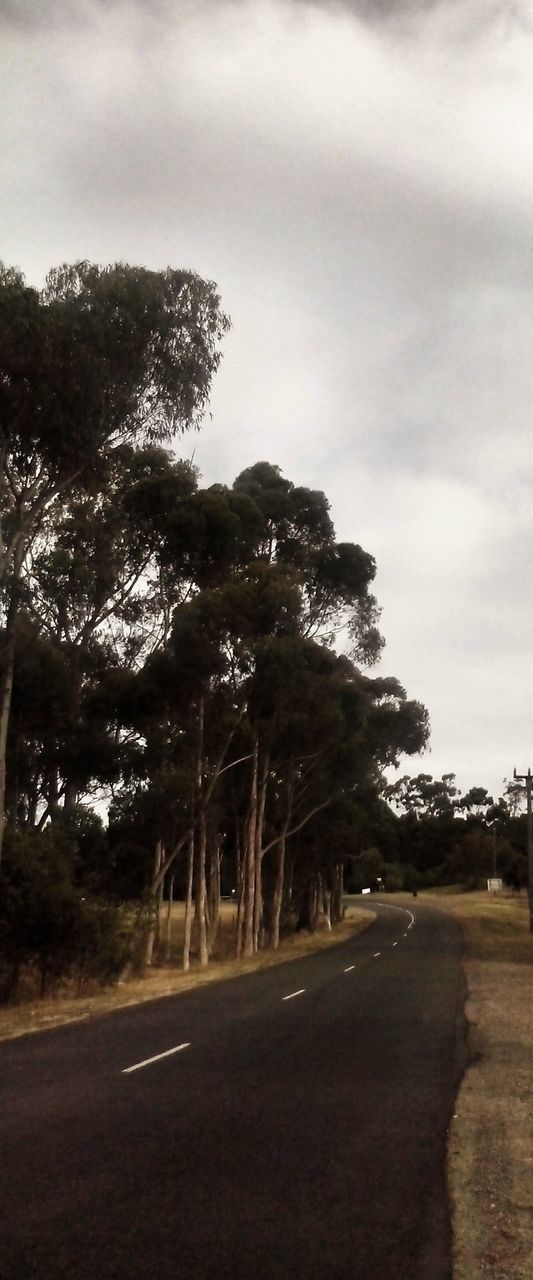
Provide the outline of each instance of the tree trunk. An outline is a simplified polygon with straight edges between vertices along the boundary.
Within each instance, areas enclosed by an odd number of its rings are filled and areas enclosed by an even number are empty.
[[[199,961],[202,968],[208,966],[207,923],[207,896],[206,873],[206,851],[207,839],[205,813],[201,812],[199,820],[198,830],[196,879],[195,888],[195,919]]]
[[[316,872],[312,872],[305,887],[299,915],[298,925],[298,929],[312,932],[316,931],[319,900],[320,878]]]
[[[157,892],[156,901],[155,924],[155,946],[159,958],[161,931],[161,917],[164,893],[164,879],[162,879]],[[160,863],[160,867],[165,859],[165,849],[162,845]]]
[[[294,858],[290,855],[287,861],[288,865],[288,871],[286,877],[286,900],[290,908],[293,906],[294,867]]]
[[[150,914],[146,930],[144,934],[142,950],[142,967],[150,967],[152,963],[154,945],[158,923],[159,905],[159,889],[156,898],[152,897],[149,906]],[[162,843],[160,839],[156,841],[154,856],[154,880],[157,875],[162,860],[163,854]]]
[[[208,963],[207,930],[206,924],[207,920],[206,850],[207,842],[207,827],[205,810],[203,804],[204,754],[204,724],[205,706],[203,696],[199,702],[198,715],[198,749],[196,773],[196,797],[198,817],[197,860],[195,882],[195,920],[199,961],[201,967],[206,967]]]
[[[254,929],[253,950],[257,951],[260,944],[262,924],[263,901],[262,882],[262,862],[263,854],[262,850],[265,812],[269,770],[270,755],[267,751],[263,758],[258,789],[257,813],[254,838]]]
[[[322,877],[319,872],[315,877],[313,890],[311,918],[310,926],[313,933],[317,930],[319,921],[322,897]]]
[[[76,806],[78,798],[78,790],[76,782],[69,780],[65,783],[64,804],[63,806],[65,815],[71,815]]]
[[[194,869],[194,857],[195,845],[194,832],[191,832],[188,850],[187,879],[187,887],[185,907],[185,925],[183,955],[183,969],[187,971],[190,967],[190,957],[192,922],[193,873]]]
[[[334,868],[334,885],[331,902],[332,923],[337,924],[341,922],[343,917],[344,877],[344,865],[341,863]]]
[[[272,916],[270,942],[271,948],[276,949],[279,947],[280,939],[280,921],[283,898],[285,859],[286,839],[284,834],[280,840],[278,847],[278,855],[272,905]]]
[[[235,819],[235,847],[237,874],[236,894],[237,900],[236,929],[236,956],[239,957],[242,953],[243,918],[244,906],[244,886],[245,882],[244,869],[243,843],[241,840],[241,833],[238,813],[236,810]]]
[[[201,968],[205,969],[209,962],[208,945],[208,886],[205,875],[206,844],[208,844],[205,826],[205,814],[200,814],[199,831],[199,840],[197,840],[196,891],[195,902],[195,911],[197,946],[199,946],[199,956]]]
[[[170,958],[171,950],[172,920],[173,891],[174,885],[174,876],[169,877],[168,888],[168,892],[167,909],[165,927],[165,958],[168,962]]]
[[[209,861],[208,914],[209,918],[208,933],[208,955],[212,955],[216,942],[219,924],[220,912],[220,834],[214,830],[210,844]]]
[[[243,942],[243,955],[252,956],[254,948],[254,913],[255,891],[255,855],[256,849],[258,761],[258,744],[256,739],[253,756],[252,773],[249,808],[247,817],[245,847],[244,853],[245,865],[244,921]]]

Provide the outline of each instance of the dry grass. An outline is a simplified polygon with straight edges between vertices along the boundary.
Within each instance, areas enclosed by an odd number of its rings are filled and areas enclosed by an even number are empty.
[[[529,914],[526,892],[519,894],[504,891],[500,894],[491,894],[484,892],[460,893],[456,892],[420,894],[421,901],[438,907],[455,916],[461,924],[465,939],[467,956],[484,960],[518,964],[533,964],[533,935],[529,931]]]
[[[533,1005],[532,989],[533,937],[529,932],[529,915],[526,895],[482,893],[422,894],[422,900],[452,914],[461,922],[466,942],[464,968],[469,992],[466,1006],[471,1062],[459,1091],[449,1139],[449,1179],[454,1225],[454,1280],[531,1280],[533,1269]]]
[[[246,960],[230,958],[234,949],[234,906],[228,903],[222,903],[220,931],[215,957],[207,969],[200,969],[194,957],[189,972],[184,972],[180,967],[184,928],[184,904],[173,905],[171,923],[171,952],[169,961],[154,967],[142,977],[132,978],[95,994],[84,996],[70,996],[66,994],[54,999],[10,1006],[0,1009],[0,1041],[6,1039],[84,1019],[150,1000],[177,994],[210,982],[223,980],[302,957],[312,952],[341,942],[366,928],[374,918],[373,913],[349,906],[342,924],[331,931],[322,930],[314,934],[301,933],[292,935],[283,942],[277,951],[263,951]]]

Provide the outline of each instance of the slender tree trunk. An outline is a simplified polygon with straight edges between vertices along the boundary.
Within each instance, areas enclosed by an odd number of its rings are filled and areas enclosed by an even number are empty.
[[[257,951],[260,943],[262,924],[263,901],[262,880],[262,860],[263,856],[262,849],[266,801],[269,771],[270,753],[266,752],[263,758],[258,788],[257,814],[254,837],[254,929],[253,951]]]
[[[170,958],[171,950],[172,918],[173,893],[174,883],[174,875],[169,877],[168,886],[168,891],[167,908],[165,926],[165,958],[168,962]]]
[[[340,923],[343,917],[344,876],[344,865],[341,863],[336,865],[334,872],[334,886],[331,901],[332,924]]]
[[[288,860],[288,871],[286,877],[286,900],[290,908],[293,908],[294,873],[294,859],[291,855]]]
[[[37,789],[33,781],[28,788],[27,824],[31,828],[35,827],[37,820],[38,796]]]
[[[157,892],[156,901],[155,924],[155,945],[159,957],[161,934],[161,918],[164,894],[164,879],[162,879]],[[162,845],[160,866],[165,858],[165,849]]]
[[[205,810],[203,804],[204,754],[204,727],[205,707],[203,696],[199,702],[198,717],[198,749],[196,775],[196,792],[198,817],[197,854],[197,861],[195,881],[195,918],[199,961],[201,967],[206,967],[208,963],[207,930],[206,924],[207,918],[206,850],[207,842],[207,827]]]
[[[311,931],[316,932],[319,922],[322,892],[322,878],[319,872],[315,876],[313,889],[311,923]]]
[[[236,813],[236,819],[235,823],[236,833],[236,837],[237,893],[236,940],[236,955],[238,958],[242,954],[243,936],[244,906],[245,884],[245,841],[241,841],[241,833],[238,813]]]
[[[216,944],[220,914],[220,839],[219,832],[214,831],[210,842],[209,857],[209,874],[208,907],[209,922],[208,929],[208,951],[210,958]]]
[[[278,949],[280,940],[280,923],[283,900],[285,892],[285,878],[287,835],[291,825],[294,791],[293,771],[291,767],[287,784],[286,811],[282,831],[277,843],[277,858],[271,906],[269,915],[270,923],[270,944],[272,948]],[[289,865],[290,879],[288,901],[292,892],[293,860],[290,858]]]
[[[246,826],[246,837],[244,854],[245,862],[244,930],[243,935],[243,955],[252,956],[254,948],[254,912],[255,890],[255,862],[257,818],[258,762],[258,744],[256,738],[252,766],[252,776],[249,807]]]
[[[154,942],[155,942],[158,918],[159,898],[159,889],[156,898],[152,897],[149,908],[150,914],[146,930],[144,935],[142,953],[142,967],[151,967],[153,956]],[[154,860],[154,880],[157,875],[162,860],[163,854],[162,841],[158,840],[155,845]]]
[[[321,887],[319,875],[314,870],[309,873],[309,878],[305,888],[299,916],[298,928],[312,932],[316,931],[319,906],[319,896]]]
[[[280,923],[283,898],[286,843],[285,833],[279,840],[275,883],[273,892],[272,913],[271,933],[270,942],[272,949],[278,949],[280,941]]]
[[[187,878],[187,886],[185,906],[185,925],[183,955],[183,970],[189,970],[190,966],[190,959],[192,920],[193,879],[194,865],[195,839],[193,830],[191,831],[188,849]]]
[[[206,967],[208,963],[207,928],[207,896],[206,873],[206,849],[207,839],[205,814],[201,813],[199,821],[198,830],[196,880],[195,889],[195,919],[199,961],[201,967]]]
[[[68,780],[65,785],[64,801],[63,808],[66,815],[72,814],[76,806],[78,798],[78,788],[76,782]]]
[[[322,905],[325,924],[329,932],[332,928],[332,892],[324,884],[322,888]]]
[[[208,786],[202,790],[202,803],[200,807],[207,808],[220,775],[239,761],[223,766],[223,762],[238,725],[236,723],[228,735],[222,749],[212,773]],[[165,876],[181,851],[188,843],[190,831],[186,831],[165,859],[158,874],[158,880],[153,886],[153,892],[157,889],[160,878]],[[193,817],[190,830],[195,831],[197,824]]]

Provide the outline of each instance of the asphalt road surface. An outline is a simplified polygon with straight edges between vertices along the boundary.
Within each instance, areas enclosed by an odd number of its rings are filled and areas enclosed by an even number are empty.
[[[0,1044],[0,1280],[283,1280],[447,1280],[451,1277],[449,1213],[445,1177],[446,1136],[465,1056],[460,934],[454,921],[413,901],[413,912],[380,903],[378,920],[353,940],[299,960],[64,1028]]]

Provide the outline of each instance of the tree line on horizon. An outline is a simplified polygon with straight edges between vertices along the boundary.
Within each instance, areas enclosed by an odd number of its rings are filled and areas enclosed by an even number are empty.
[[[365,848],[351,860],[346,882],[353,891],[360,891],[364,885],[376,889],[382,886],[389,891],[426,889],[449,885],[464,890],[485,888],[489,879],[501,880],[506,887],[517,891],[527,887],[527,818],[524,811],[525,789],[517,782],[504,779],[502,794],[495,800],[483,786],[472,786],[462,794],[457,786],[455,773],[448,773],[437,779],[425,772],[413,777],[406,775],[385,784],[368,817],[365,833]]]
[[[83,984],[113,980],[128,962],[142,967],[161,956],[161,905],[179,897],[186,903],[182,966],[207,965],[216,950],[222,894],[235,894],[235,954],[249,956],[262,947],[276,947],[287,932],[341,919],[345,868],[353,885],[370,849],[374,866],[401,865],[428,876],[430,868],[393,832],[421,818],[406,782],[403,793],[387,791],[385,770],[423,749],[429,735],[428,713],[395,678],[368,674],[383,649],[377,604],[371,590],[376,562],[359,545],[337,541],[326,495],[288,480],[276,465],[260,461],[227,485],[202,486],[195,466],[175,456],[179,434],[200,426],[228,323],[214,285],[191,272],[79,263],[51,271],[43,290],[34,289],[12,268],[0,272],[0,573],[2,616],[0,667],[0,994],[7,1000],[35,973],[43,994],[68,980]],[[392,799],[400,799],[408,817],[393,814]]]

